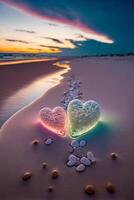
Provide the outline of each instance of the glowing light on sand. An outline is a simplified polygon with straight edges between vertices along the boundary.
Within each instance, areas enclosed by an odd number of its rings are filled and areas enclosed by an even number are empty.
[[[66,68],[70,69],[69,65],[70,61],[59,61],[61,62],[57,62],[52,65],[54,65],[60,67]]]
[[[82,132],[84,131],[79,132],[79,134],[76,133],[75,135],[74,129],[70,128],[68,129],[70,129],[69,132],[69,137],[72,138],[77,138],[89,133],[90,133],[91,130],[96,127],[98,123],[100,120],[101,119],[98,119],[95,124],[88,129],[88,131]],[[74,134],[71,134],[72,133]]]

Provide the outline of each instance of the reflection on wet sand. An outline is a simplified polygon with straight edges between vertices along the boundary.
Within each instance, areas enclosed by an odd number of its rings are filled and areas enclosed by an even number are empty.
[[[59,84],[63,77],[62,75],[68,72],[69,68],[70,70],[69,63],[66,61],[61,61],[61,64],[60,62],[56,63],[53,64],[56,66],[61,67],[61,70],[53,73],[47,76],[47,75],[41,77],[36,79],[29,84],[24,87],[20,89],[15,93],[10,96],[5,100],[1,109],[1,113],[0,114],[4,119],[8,119],[9,117],[20,109],[27,105],[41,96],[45,93],[50,89],[54,87]]]
[[[59,61],[61,62],[57,62],[53,64],[55,66],[62,67],[70,69],[69,65],[70,61]]]
[[[2,61],[0,62],[0,66],[7,65],[19,64],[26,63],[30,63],[35,62],[33,63],[37,62],[41,62],[45,61],[56,60],[56,58],[44,58],[42,59],[37,59],[25,60],[21,60],[7,61]]]

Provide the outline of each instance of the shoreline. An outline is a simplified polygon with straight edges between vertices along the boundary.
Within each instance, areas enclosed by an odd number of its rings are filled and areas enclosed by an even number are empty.
[[[39,58],[41,59],[37,58],[39,59],[35,58],[31,58],[33,59],[24,59],[12,60],[14,59],[10,60],[2,60],[4,61],[0,60],[0,66],[9,65],[17,64],[30,63],[40,62],[49,61],[58,60],[55,58]]]
[[[8,84],[4,78],[3,83],[7,89],[7,94],[6,90],[0,89],[3,93],[5,90],[5,95],[4,92],[2,96],[1,92],[1,103],[0,113],[8,116],[8,119],[13,114],[14,114],[22,108],[36,100],[41,96],[49,89],[53,86],[51,85],[59,84],[60,79],[62,79],[62,74],[66,73],[69,69],[69,65],[67,63],[63,64],[65,62],[61,61],[62,62],[53,60],[51,61],[45,61],[43,65],[43,62],[34,63],[16,64],[12,65],[12,66],[8,65],[4,68],[0,68],[0,71],[4,72],[3,73],[3,75],[1,72],[1,78],[5,77],[8,80],[12,79],[14,83],[15,74],[17,74],[17,76],[23,76],[21,77],[20,77],[22,81],[18,80],[15,84],[11,81],[9,82],[10,84],[8,88]],[[32,76],[30,71],[28,72],[29,67],[38,72],[40,67],[41,75],[39,73],[34,76],[33,75],[33,80],[28,77]],[[21,70],[21,67],[23,71],[24,65],[27,67],[25,70],[28,74],[28,75],[23,74],[25,75],[20,74]],[[12,110],[14,109],[14,113],[8,114],[10,107],[13,107]],[[20,103],[18,101],[22,102],[23,97],[23,95],[26,102],[25,104],[24,102]],[[15,110],[15,102],[21,104],[17,106]],[[27,99],[26,95],[30,95],[29,100]],[[37,91],[39,86],[40,87],[41,87],[40,91]],[[13,93],[9,94],[9,93],[9,88],[11,88],[10,91]],[[27,76],[28,81],[26,84],[26,77]],[[31,95],[27,93],[30,91]],[[7,73],[9,74],[9,78],[8,78]],[[3,100],[5,96],[6,100]],[[36,66],[34,68],[33,64]],[[21,85],[18,87],[19,83]],[[8,94],[9,95],[7,99],[7,95]],[[23,83],[22,85],[23,81],[24,80],[24,85]],[[58,77],[57,79],[56,81],[56,77]],[[4,123],[5,119],[3,119]],[[44,71],[45,73],[42,72]]]

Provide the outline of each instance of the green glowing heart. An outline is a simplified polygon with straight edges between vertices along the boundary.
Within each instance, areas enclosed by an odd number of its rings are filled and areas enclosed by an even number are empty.
[[[84,103],[83,103],[79,100],[75,99],[70,102],[67,109],[68,124],[69,132],[70,136],[75,138],[80,136],[84,134],[94,127],[97,123],[99,121],[101,110],[99,104],[96,102],[91,100]]]

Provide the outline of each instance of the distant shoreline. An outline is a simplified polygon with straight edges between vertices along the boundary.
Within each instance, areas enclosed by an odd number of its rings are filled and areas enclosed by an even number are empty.
[[[64,56],[60,55],[49,55],[47,58],[45,54],[44,56],[42,55],[36,54],[32,55],[34,54],[29,54],[13,53],[0,53],[0,66],[1,64],[2,63],[3,63],[11,61],[31,61],[33,62],[37,60],[41,61],[46,60],[46,61],[49,60],[61,59],[59,60],[70,59],[84,58],[88,57],[86,58],[94,57],[92,58],[97,57],[121,57],[130,56],[134,56],[134,52],[130,52],[126,53],[116,53],[102,54],[104,53],[100,54],[85,55],[81,55]]]

